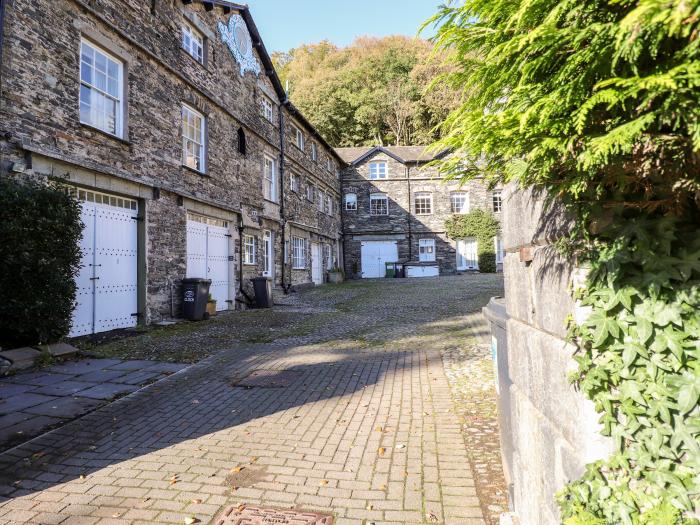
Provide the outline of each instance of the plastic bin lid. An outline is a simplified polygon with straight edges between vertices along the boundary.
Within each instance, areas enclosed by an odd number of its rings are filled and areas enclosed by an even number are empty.
[[[258,276],[251,279],[253,281],[267,281],[272,279],[270,277],[262,276]]]
[[[191,278],[184,278],[182,281],[183,284],[193,284],[204,283],[211,284],[212,281],[204,278],[189,277]]]

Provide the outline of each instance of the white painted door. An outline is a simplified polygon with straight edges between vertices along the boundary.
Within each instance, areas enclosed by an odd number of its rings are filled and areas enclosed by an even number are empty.
[[[264,266],[263,275],[274,280],[274,245],[272,232],[266,230],[263,235],[263,268]]]
[[[138,295],[137,291],[138,255],[137,225],[138,207],[137,201],[86,190],[76,190],[72,192],[81,202],[81,217],[84,227],[80,245],[82,253],[81,266],[76,279],[76,307],[73,313],[70,337],[135,326],[138,321]]]
[[[457,241],[456,245],[457,269],[460,270],[478,270],[478,263],[477,242],[475,238],[465,238]]]
[[[379,278],[386,276],[386,262],[398,262],[398,249],[396,241],[364,241],[361,245],[361,269],[363,278]]]
[[[322,251],[321,244],[317,243],[312,243],[311,247],[312,265],[312,281],[318,285],[323,284],[323,272],[322,255]]]
[[[216,306],[217,312],[228,309],[230,273],[228,222],[221,220],[188,214],[187,227],[187,261],[186,276],[203,278],[211,280],[210,293],[213,299],[217,301]]]

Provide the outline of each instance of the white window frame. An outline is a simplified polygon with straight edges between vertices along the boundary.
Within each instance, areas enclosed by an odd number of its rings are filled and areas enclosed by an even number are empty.
[[[263,155],[263,195],[265,199],[273,202],[277,202],[276,166],[276,162],[275,159],[268,155]]]
[[[312,142],[311,145],[311,157],[314,162],[316,162],[318,159],[318,153],[317,146],[315,142]]]
[[[332,248],[331,244],[327,243],[324,243],[323,247],[324,251],[324,256],[326,260],[326,270],[330,270],[333,268],[334,264],[332,253]]]
[[[433,197],[432,193],[426,192],[418,192],[414,194],[413,203],[414,201],[414,211],[416,215],[431,215],[433,212]],[[429,211],[425,211],[425,202],[427,198],[427,206],[429,207]],[[423,201],[422,202],[420,208],[423,211],[419,211],[419,200]]]
[[[346,193],[344,197],[345,207],[345,211],[357,211],[357,194],[352,192],[350,193]]]
[[[293,126],[293,128],[295,132],[295,143],[296,147],[302,151],[304,150],[305,142],[304,134],[303,133],[299,127],[295,126]]]
[[[389,215],[389,204],[387,195],[383,193],[376,193],[370,195],[370,216],[384,216]],[[372,205],[377,201],[384,201],[384,206],[383,212],[376,212],[383,210],[378,210]]]
[[[500,235],[494,237],[494,241],[495,261],[498,264],[503,264],[504,254],[503,244],[502,239]]]
[[[182,48],[193,58],[203,66],[205,62],[205,37],[200,31],[190,24],[185,21],[182,25],[182,36],[181,40]]]
[[[320,212],[324,212],[325,210],[326,199],[325,198],[325,193],[319,188],[317,191],[317,207]]]
[[[181,115],[182,160],[182,164],[189,168],[202,173],[206,173],[206,117],[201,113],[187,104],[182,104]],[[199,137],[195,138],[187,137],[185,132],[186,114],[191,114],[194,119],[200,119],[200,128]],[[199,167],[191,166],[187,163],[187,147],[190,142],[199,147],[200,155],[198,158],[200,165]]]
[[[333,163],[330,156],[327,159],[326,168],[329,173],[332,173],[333,171]]]
[[[468,192],[453,192],[450,196],[451,213],[456,214],[465,214],[469,213],[470,207],[470,197]],[[455,202],[457,198],[463,198],[464,200],[460,209]]]
[[[256,239],[254,235],[244,234],[243,237],[243,265],[256,265]]]
[[[375,161],[369,163],[369,176],[370,180],[382,180],[388,178],[388,163],[385,161]]]
[[[502,194],[501,190],[494,190],[492,193],[492,209],[494,213],[500,213],[502,210]]]
[[[306,189],[306,199],[311,203],[315,202],[316,192],[316,187],[312,184],[307,184]]]
[[[306,269],[306,239],[301,237],[296,237],[292,236],[292,269]]]
[[[333,202],[333,198],[331,194],[327,194],[326,199],[326,211],[328,215],[332,216],[334,212],[333,207],[334,209]]]
[[[262,252],[263,266],[263,275],[268,277],[272,276],[274,271],[273,250],[273,236],[271,230],[265,230],[263,233],[263,248]]]
[[[80,44],[79,86],[79,116],[80,122],[120,138],[124,138],[124,109],[125,105],[124,94],[124,62],[99,46],[85,39],[81,39]],[[97,117],[97,102],[106,100],[114,104],[114,130],[112,131],[106,123],[107,113],[103,112],[105,116],[105,124],[101,125]],[[104,57],[106,63],[105,78],[105,88],[101,89],[96,84],[96,69],[95,58],[98,53]],[[92,50],[92,65],[83,64],[83,50],[85,46]],[[116,64],[116,78],[109,75],[109,62]],[[109,92],[110,79],[116,81],[116,95]],[[87,66],[91,71],[91,81],[84,80],[84,71]],[[83,89],[89,90],[89,102],[83,100]],[[88,110],[89,119],[83,119],[83,108],[84,104]]]
[[[436,261],[436,242],[434,238],[423,238],[419,240],[419,262],[432,262]]]
[[[270,122],[273,122],[274,116],[273,102],[270,98],[263,94],[261,96],[261,100],[260,104],[261,106],[261,112],[263,117]]]
[[[291,191],[298,193],[300,188],[300,179],[299,175],[293,172],[292,172],[290,176],[290,187]]]

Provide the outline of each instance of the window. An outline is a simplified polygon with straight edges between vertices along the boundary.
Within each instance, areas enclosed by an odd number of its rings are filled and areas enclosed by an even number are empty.
[[[501,190],[495,190],[492,195],[493,211],[496,212],[501,212],[502,208],[502,205]]]
[[[435,239],[419,239],[419,262],[430,262],[436,260],[435,249]]]
[[[305,269],[306,265],[306,239],[297,237],[292,237],[292,269]]]
[[[123,63],[119,61],[93,45],[83,40],[81,44],[80,82],[80,122],[119,137],[123,137]]]
[[[370,215],[388,215],[388,197],[384,194],[370,194]]]
[[[188,106],[182,105],[182,130],[183,152],[183,165],[201,172],[205,172],[205,119],[203,115]]]
[[[237,133],[238,137],[238,151],[243,155],[247,154],[246,153],[247,148],[246,143],[246,136],[244,130],[241,128],[239,128]]]
[[[318,155],[316,142],[312,142],[311,147],[311,157],[313,161],[317,161]]]
[[[317,206],[319,211],[324,212],[325,210],[325,196],[324,192],[319,189],[318,192]]]
[[[244,250],[243,259],[243,264],[248,265],[252,265],[256,264],[256,254],[255,237],[251,235],[244,235],[243,240],[243,246]]]
[[[294,129],[296,145],[299,149],[303,151],[304,149],[304,136],[301,130],[295,126],[292,128]]]
[[[341,170],[338,168],[336,168],[336,178],[340,179],[341,177]]]
[[[185,51],[201,64],[204,64],[204,39],[201,33],[188,24],[184,24],[182,27],[182,46]]]
[[[267,96],[263,95],[261,97],[261,112],[264,118],[273,123],[273,103]]]
[[[264,169],[263,192],[265,199],[276,202],[277,200],[276,176],[275,171],[275,160],[270,157],[264,156]]]
[[[334,267],[335,263],[333,259],[332,252],[332,246],[329,244],[325,244],[323,245],[324,249],[324,256],[326,260],[326,270],[330,270]]]
[[[313,185],[309,184],[306,189],[306,197],[308,201],[313,202],[315,197],[316,189]]]
[[[273,267],[274,263],[273,258],[273,240],[271,231],[265,230],[263,236],[263,249],[262,253],[263,265],[263,276],[271,277],[273,273]]]
[[[469,212],[469,197],[467,193],[463,192],[457,193],[451,193],[451,210],[453,214],[465,214]]]
[[[494,238],[494,245],[496,257],[496,264],[503,264],[504,255],[504,251],[502,239],[499,235]]]
[[[299,192],[300,184],[299,177],[296,173],[292,173],[290,177],[290,185],[291,191],[295,192]]]
[[[333,215],[334,212],[333,199],[331,195],[327,195],[327,198],[326,211],[329,215]]]
[[[344,198],[345,202],[345,209],[349,211],[353,211],[357,210],[357,195],[354,193],[347,193]]]
[[[328,172],[332,173],[333,171],[333,163],[330,157],[330,155],[327,159],[326,168]]]
[[[387,178],[387,163],[383,161],[379,162],[371,162],[369,165],[369,171],[370,179],[383,179]]]
[[[416,214],[421,215],[432,214],[432,194],[428,193],[416,193],[414,197],[414,209]]]

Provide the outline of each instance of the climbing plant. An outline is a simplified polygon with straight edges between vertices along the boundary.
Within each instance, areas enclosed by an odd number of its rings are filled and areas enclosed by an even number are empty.
[[[476,238],[477,246],[479,270],[486,273],[492,273],[497,271],[494,239],[500,232],[500,224],[492,213],[480,209],[476,209],[466,214],[457,214],[453,215],[445,221],[445,228],[447,236],[452,239],[462,239],[470,237]]]
[[[448,177],[468,179],[479,173],[492,182],[500,181],[543,190],[566,210],[575,225],[559,240],[575,264],[588,269],[587,281],[575,295],[589,311],[588,319],[571,324],[570,339],[577,347],[578,370],[571,376],[577,387],[594,402],[601,416],[602,432],[613,439],[615,450],[609,458],[588,465],[583,477],[570,483],[557,497],[565,525],[674,525],[698,523],[691,513],[700,506],[700,195],[700,0],[624,0],[611,2],[554,0],[467,0],[443,7],[430,22],[437,25],[436,50],[455,52],[454,72],[440,80],[463,88],[463,103],[443,122],[443,138],[435,147],[450,147],[457,153],[441,165]],[[464,159],[479,159],[464,172]]]

